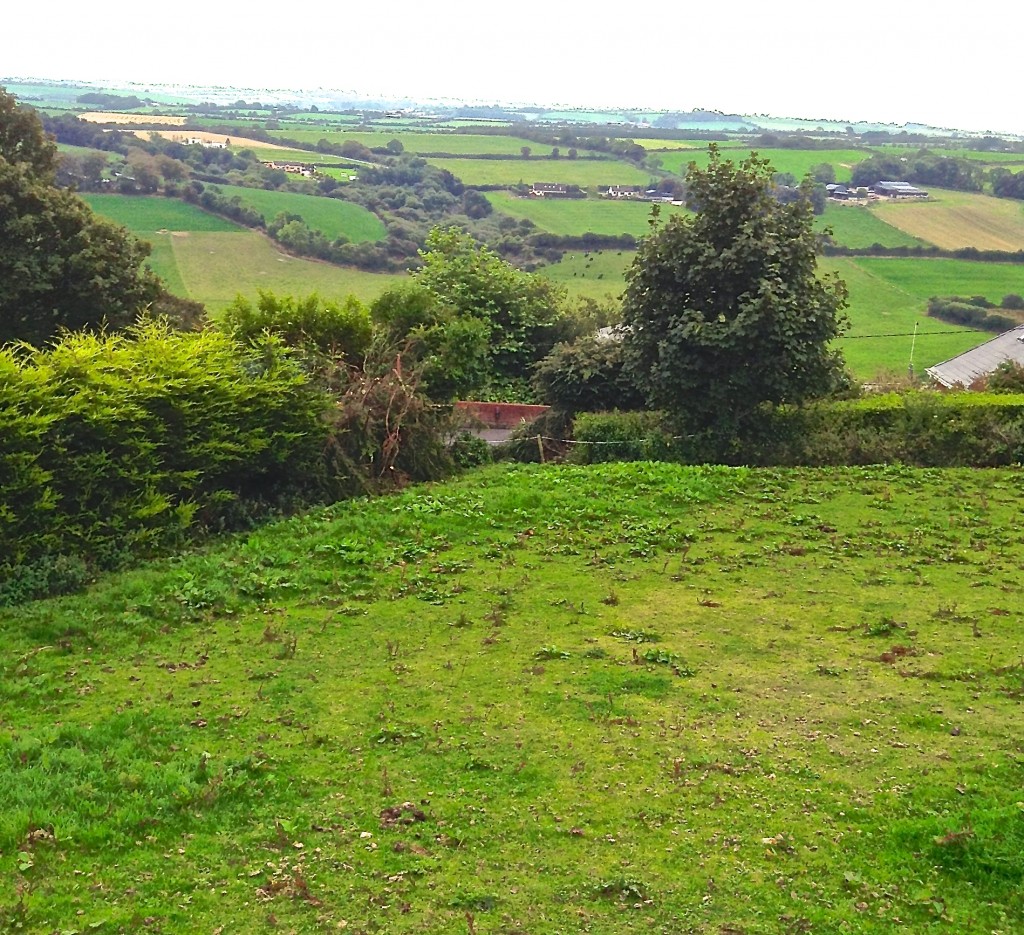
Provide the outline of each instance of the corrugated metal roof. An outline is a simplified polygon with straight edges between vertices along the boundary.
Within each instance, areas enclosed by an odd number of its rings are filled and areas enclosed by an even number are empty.
[[[1024,366],[1024,325],[1020,325],[958,356],[938,364],[926,370],[929,375],[944,386],[951,387],[958,385],[968,386],[977,379],[992,372],[1004,361],[1011,360]]]

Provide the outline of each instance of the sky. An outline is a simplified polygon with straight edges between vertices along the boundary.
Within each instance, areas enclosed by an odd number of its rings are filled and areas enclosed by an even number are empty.
[[[702,108],[732,113],[894,123],[921,123],[958,130],[1024,134],[1024,108],[1020,107],[1021,61],[1019,46],[1024,7],[1018,0],[980,0],[945,10],[921,0],[827,4],[797,0],[705,2],[651,0],[638,6],[569,0],[518,0],[503,4],[447,0],[347,4],[322,0],[256,6],[187,0],[164,6],[83,4],[80,0],[50,0],[43,8],[20,2],[4,12],[4,37],[0,38],[0,76],[159,84],[211,85],[255,89],[337,89],[414,98],[683,110]]]

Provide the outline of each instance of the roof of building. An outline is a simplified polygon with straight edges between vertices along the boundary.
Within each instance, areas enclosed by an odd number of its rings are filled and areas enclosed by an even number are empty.
[[[920,189],[909,183],[904,181],[880,181],[873,187],[877,190],[902,194],[927,194],[924,190]]]
[[[968,386],[979,378],[992,372],[1005,361],[1010,360],[1024,366],[1024,325],[1020,325],[958,356],[937,364],[925,371],[934,379],[945,386],[952,387],[957,385]]]

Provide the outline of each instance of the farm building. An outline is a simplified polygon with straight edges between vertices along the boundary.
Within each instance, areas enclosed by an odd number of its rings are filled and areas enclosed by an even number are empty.
[[[918,188],[904,181],[880,181],[871,187],[872,192],[880,196],[894,198],[928,198],[928,192]]]
[[[826,184],[826,189],[828,197],[840,200],[846,200],[853,197],[857,194],[845,185],[839,184]]]
[[[934,380],[946,387],[969,386],[977,380],[991,373],[1005,361],[1012,361],[1024,367],[1024,325],[1020,325],[966,352],[927,369],[927,374]]]
[[[534,182],[531,187],[530,194],[537,197],[569,197],[569,186],[565,184],[553,183]]]
[[[638,186],[629,186],[611,185],[603,193],[605,197],[617,199],[639,199],[643,194],[643,189]]]
[[[308,178],[313,176],[316,170],[313,164],[289,162],[262,161],[261,164],[269,168],[283,171],[292,174],[298,174]]]

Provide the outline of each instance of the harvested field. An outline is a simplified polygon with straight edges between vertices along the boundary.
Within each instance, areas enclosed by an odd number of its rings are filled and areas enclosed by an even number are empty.
[[[183,126],[187,120],[186,116],[141,114],[114,112],[87,112],[78,114],[79,119],[91,122],[109,124],[117,124],[127,126],[141,123],[174,126]]]
[[[133,133],[141,139],[149,139],[152,133],[175,142],[183,143],[190,139],[197,139],[204,142],[221,143],[227,141],[235,148],[248,148],[281,151],[291,151],[288,147],[250,139],[235,135],[228,135],[199,130],[177,131],[137,129]]]
[[[881,220],[907,233],[945,249],[972,247],[982,250],[1016,251],[1024,249],[1024,207],[1017,201],[979,194],[941,190],[928,188],[933,197],[927,201],[910,203],[902,201],[880,203],[875,210]]]

